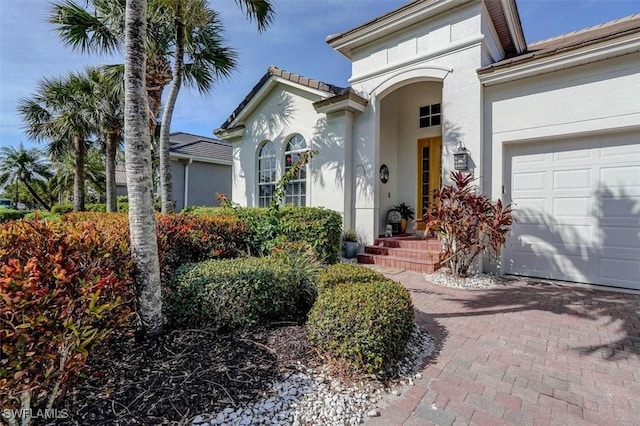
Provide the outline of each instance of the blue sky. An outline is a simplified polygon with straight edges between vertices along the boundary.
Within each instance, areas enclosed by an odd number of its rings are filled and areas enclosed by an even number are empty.
[[[210,0],[211,4],[221,12],[225,24],[227,41],[239,52],[239,66],[229,80],[217,82],[212,94],[204,96],[183,88],[178,99],[171,131],[182,131],[209,136],[226,118],[272,64],[289,71],[345,87],[350,74],[350,62],[331,48],[324,41],[327,35],[344,31],[407,3],[407,0],[275,0],[276,18],[271,27],[263,34],[257,33],[253,24],[247,22],[232,0]],[[86,66],[122,62],[120,57],[101,57],[74,53],[59,42],[55,33],[46,20],[51,6],[48,0],[0,0],[0,146],[16,145],[21,141],[31,145],[22,132],[22,123],[16,109],[18,99],[31,95],[41,77],[63,74],[71,70],[80,70]],[[640,12],[640,0],[517,0],[519,11],[527,42],[531,42],[576,30]]]

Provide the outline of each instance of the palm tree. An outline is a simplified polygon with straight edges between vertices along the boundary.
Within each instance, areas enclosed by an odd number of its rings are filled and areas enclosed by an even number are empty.
[[[106,212],[117,212],[116,199],[115,161],[118,147],[122,140],[124,127],[124,87],[121,79],[118,75],[103,69],[95,68],[89,68],[83,77],[88,85],[92,87],[93,95],[91,99],[93,110],[93,120],[100,136],[104,142],[105,147],[106,179]]]
[[[124,41],[125,0],[87,0],[86,3],[91,4],[93,10],[88,10],[72,0],[65,0],[53,5],[49,18],[50,23],[54,24],[61,40],[73,49],[86,53],[111,54],[118,52],[122,49]],[[153,137],[157,123],[156,119],[160,111],[163,89],[172,80],[171,65],[163,53],[158,53],[158,46],[166,45],[170,35],[168,31],[171,25],[167,22],[168,16],[165,8],[161,7],[158,1],[148,0],[147,16],[148,28],[146,39],[146,48],[147,58],[145,72],[145,76],[149,113],[149,133]],[[121,65],[108,66],[113,73],[122,75],[123,69]]]
[[[85,163],[85,187],[92,190],[96,193],[101,194],[105,192],[105,161],[102,155],[96,148],[86,148]],[[74,182],[75,172],[75,158],[72,154],[68,153],[59,157],[54,161],[52,166],[55,172],[49,183],[52,190],[57,193],[64,194],[72,191]]]
[[[4,185],[8,182],[13,182],[15,190],[15,201],[16,207],[19,201],[18,194],[18,182],[22,183],[37,202],[47,210],[51,210],[49,206],[39,195],[35,190],[33,186],[43,182],[51,176],[51,174],[47,163],[43,158],[42,152],[34,148],[26,150],[21,142],[18,150],[12,147],[3,147],[0,151],[0,186]]]
[[[124,74],[125,96],[125,160],[129,205],[129,213],[131,252],[137,274],[138,312],[141,319],[143,331],[147,337],[157,336],[162,332],[163,324],[160,274],[152,186],[150,142],[147,102],[145,91],[145,70],[146,0],[128,0],[126,4],[125,33],[125,70]]]
[[[209,93],[214,82],[220,77],[227,77],[236,66],[235,51],[223,45],[224,41],[221,36],[223,27],[217,13],[209,7],[207,0],[160,0],[163,5],[167,6],[172,18],[174,35],[170,44],[163,48],[168,53],[173,49],[174,69],[169,94],[163,110],[160,140],[160,182],[162,206],[162,213],[173,212],[174,204],[169,150],[170,144],[169,139],[172,116],[183,79],[191,86],[196,86],[201,93]],[[237,0],[238,7],[245,11],[249,20],[256,20],[259,32],[265,30],[273,19],[273,9],[269,0]]]
[[[91,99],[92,95],[92,88],[77,74],[72,73],[63,77],[46,78],[41,81],[35,94],[30,98],[24,98],[19,101],[18,109],[25,123],[25,131],[29,137],[38,141],[48,140],[49,144],[47,148],[49,154],[54,157],[72,149],[75,157],[74,197],[73,202],[75,212],[84,210],[85,201],[84,180],[85,145],[87,137],[95,132],[95,122],[92,117]]]

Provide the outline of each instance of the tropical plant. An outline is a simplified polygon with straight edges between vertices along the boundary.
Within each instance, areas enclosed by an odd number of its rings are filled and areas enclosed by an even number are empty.
[[[105,166],[103,157],[97,149],[90,147],[86,148],[85,163],[84,167],[85,171],[85,179],[84,184],[86,189],[93,192],[98,195],[104,193],[105,187]],[[66,194],[73,191],[75,175],[75,157],[69,153],[63,153],[52,165],[55,172],[49,183],[51,190],[62,195]]]
[[[115,167],[118,148],[122,141],[124,126],[124,96],[122,79],[115,74],[99,68],[87,68],[84,77],[88,85],[92,88],[93,95],[90,99],[93,107],[92,111],[97,133],[100,139],[104,142],[106,182],[106,204],[108,212],[117,212]]]
[[[277,211],[282,203],[288,186],[291,181],[299,176],[301,169],[306,166],[313,157],[319,153],[315,150],[308,150],[299,156],[296,162],[287,170],[283,173],[276,185],[271,202],[268,209]]]
[[[174,36],[172,43],[174,47],[173,57],[174,61],[173,74],[169,94],[164,107],[159,145],[160,155],[160,182],[162,206],[162,213],[173,212],[173,194],[171,170],[169,155],[169,138],[173,112],[183,78],[191,85],[195,85],[201,93],[209,93],[215,80],[220,77],[227,77],[236,65],[234,52],[230,48],[223,46],[222,25],[216,12],[209,7],[207,0],[160,0],[162,4],[167,5],[173,18]],[[265,30],[272,20],[273,10],[269,0],[235,0],[239,7],[246,12],[248,18],[256,20],[259,32]]]
[[[350,229],[343,232],[342,239],[343,241],[356,242],[358,242],[358,232],[352,229]]]
[[[91,88],[79,74],[71,73],[66,76],[42,79],[34,95],[30,98],[24,98],[19,101],[18,110],[25,123],[26,134],[37,141],[48,141],[47,151],[50,156],[54,158],[68,152],[73,152],[75,156],[75,162],[73,196],[74,210],[79,211],[84,210],[85,198],[85,165],[86,139],[95,132],[95,123],[92,119],[92,109],[91,102],[92,92]]]
[[[403,203],[396,205],[395,205],[391,208],[396,211],[400,214],[403,219],[408,220],[413,219],[415,214],[415,210],[411,207],[407,205],[403,202]]]
[[[472,183],[474,179],[472,175],[459,172],[452,172],[451,179],[453,183],[433,192],[437,202],[431,204],[421,220],[426,223],[425,235],[436,232],[442,242],[443,250],[441,257],[441,264],[448,267],[453,275],[458,276],[466,275],[477,256],[485,252],[499,253],[506,240],[506,236],[515,220],[512,215],[511,204],[504,206],[501,200],[493,202],[487,194],[478,194],[477,189]]]
[[[43,159],[42,152],[34,148],[26,150],[21,142],[18,150],[10,146],[0,148],[0,187],[9,182],[13,182],[15,194],[14,202],[17,207],[19,200],[18,183],[21,182],[38,203],[47,210],[51,210],[48,204],[41,197],[33,187],[40,185],[47,179],[51,177],[51,173],[48,162]]]
[[[141,320],[143,333],[150,338],[162,333],[163,325],[160,272],[155,216],[153,202],[150,143],[148,123],[148,107],[145,94],[145,40],[147,23],[146,0],[128,0],[126,4],[125,31],[125,66],[124,73],[125,103],[125,160],[127,179],[131,252],[135,267],[138,301],[138,314]]]

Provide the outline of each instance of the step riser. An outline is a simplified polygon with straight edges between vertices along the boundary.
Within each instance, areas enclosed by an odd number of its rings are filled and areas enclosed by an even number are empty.
[[[409,259],[424,260],[437,262],[439,258],[439,254],[425,250],[414,250],[399,248],[393,248],[374,246],[365,246],[365,253],[377,255],[400,257]]]
[[[415,250],[424,250],[436,253],[439,253],[441,250],[441,245],[440,241],[436,240],[398,240],[376,239],[374,243],[375,246],[379,246],[391,248],[399,248]]]
[[[365,264],[374,264],[379,266],[402,269],[424,273],[432,273],[439,268],[439,264],[427,263],[419,263],[406,260],[388,258],[384,256],[378,256],[364,255],[360,254],[358,257],[358,263]]]

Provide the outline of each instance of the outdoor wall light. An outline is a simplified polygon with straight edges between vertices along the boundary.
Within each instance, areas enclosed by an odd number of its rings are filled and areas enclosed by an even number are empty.
[[[468,170],[468,160],[469,154],[467,150],[463,145],[462,141],[460,140],[457,150],[454,154],[454,170]]]

